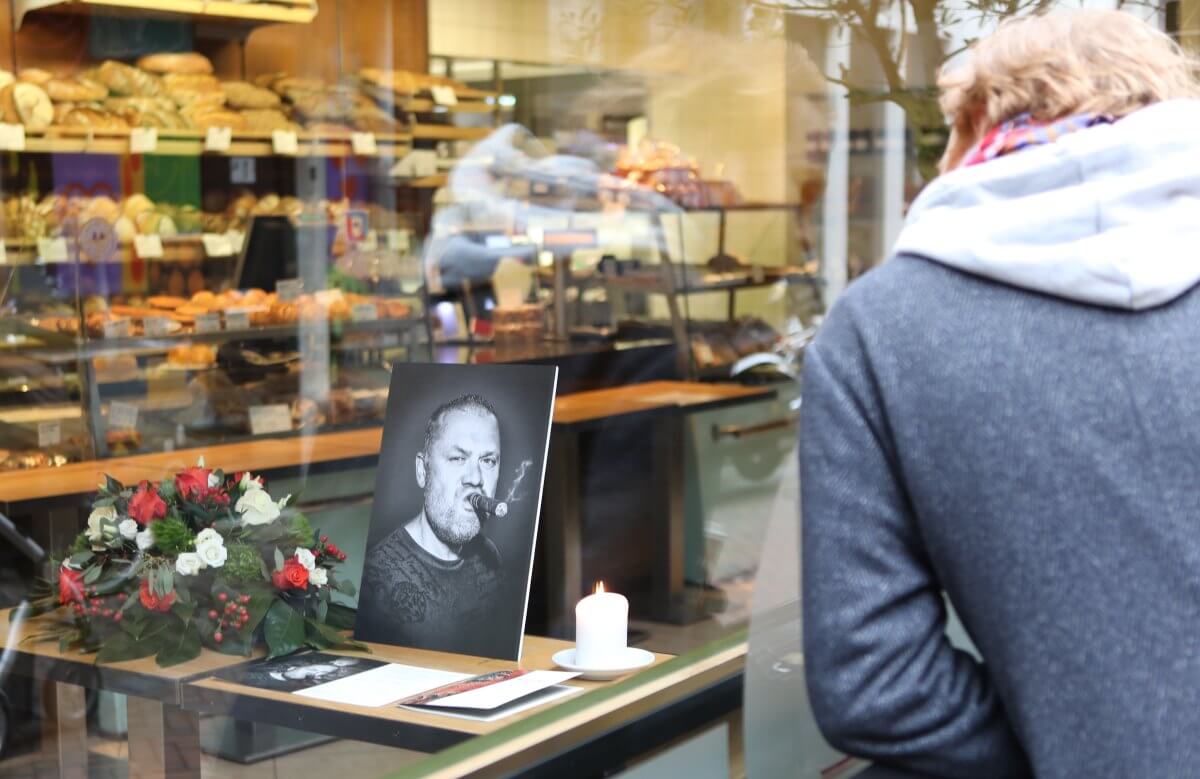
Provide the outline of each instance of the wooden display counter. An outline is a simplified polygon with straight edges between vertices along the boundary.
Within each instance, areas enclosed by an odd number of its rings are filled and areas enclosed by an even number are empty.
[[[64,467],[16,471],[0,474],[0,505],[93,493],[106,473],[125,483],[162,479],[165,475],[193,465],[202,455],[208,465],[230,473],[242,470],[265,472],[307,464],[378,457],[383,428],[373,427],[350,431],[260,439],[188,449],[69,464]],[[770,398],[774,391],[760,387],[665,381],[657,381],[609,389],[575,393],[556,398],[554,417],[555,425],[574,426],[625,415],[678,408],[696,410],[728,403]]]
[[[739,673],[744,663],[745,645],[698,664],[659,669],[673,657],[657,653],[653,665],[630,676],[646,675],[648,682],[620,695],[589,696],[593,691],[616,691],[620,682],[567,681],[584,691],[487,723],[390,706],[368,707],[330,703],[286,693],[249,687],[211,676],[221,670],[246,662],[247,658],[205,651],[193,661],[169,668],[158,668],[153,657],[99,666],[91,655],[60,651],[56,642],[33,643],[24,639],[38,628],[39,619],[14,621],[9,629],[11,609],[0,612],[6,630],[0,638],[0,650],[13,659],[13,671],[29,678],[53,682],[55,718],[46,724],[46,754],[57,761],[62,776],[72,779],[88,776],[88,752],[85,719],[78,714],[85,708],[84,689],[104,690],[129,695],[130,741],[130,776],[200,776],[199,716],[215,713],[249,721],[271,723],[336,737],[428,752],[440,750],[476,737],[494,734],[529,720],[542,735],[535,739],[502,740],[509,759],[542,739],[575,737],[594,732],[597,725],[611,725],[614,717],[628,717],[662,703],[662,696],[689,694],[714,677]],[[554,670],[553,653],[570,647],[571,643],[527,635],[523,659],[519,663],[368,643],[371,652],[332,652],[415,666],[473,674],[516,668]],[[559,708],[570,716],[546,718],[542,714]]]

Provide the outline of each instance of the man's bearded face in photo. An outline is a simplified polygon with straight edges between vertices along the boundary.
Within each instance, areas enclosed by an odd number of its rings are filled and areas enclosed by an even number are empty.
[[[442,418],[439,432],[428,451],[418,454],[416,464],[417,482],[424,492],[424,509],[426,518],[435,535],[444,543],[451,546],[461,546],[476,536],[481,528],[480,519],[468,500],[474,493],[494,498],[498,479],[500,450],[500,434],[497,418],[484,408],[466,408],[450,411]]]

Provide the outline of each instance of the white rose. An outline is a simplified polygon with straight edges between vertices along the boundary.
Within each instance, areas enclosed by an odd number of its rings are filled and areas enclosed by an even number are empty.
[[[297,548],[295,551],[295,558],[309,573],[313,572],[316,566],[315,558],[311,551],[303,548]]]
[[[242,478],[239,485],[244,492],[257,489],[258,490],[263,489],[263,483],[261,477],[252,477],[248,471],[243,473]]]
[[[152,547],[155,543],[151,530],[148,528],[137,533],[136,538],[136,543],[139,550],[144,552]]]
[[[198,552],[202,547],[213,546],[224,546],[224,540],[218,531],[212,528],[205,528],[198,533],[195,542]]]
[[[189,552],[179,553],[176,562],[176,569],[177,573],[183,576],[193,576],[198,574],[205,566],[203,559],[196,553]]]
[[[208,486],[210,489],[215,488],[221,484],[221,480],[219,476],[215,472],[209,474],[208,479]]]
[[[223,544],[210,544],[198,548],[197,554],[206,566],[212,568],[219,568],[223,566],[227,560],[228,552],[226,548]]]
[[[94,509],[89,516],[87,522],[88,526],[87,535],[94,548],[98,547],[102,548],[116,537],[117,512],[114,506],[105,506]]]
[[[265,525],[280,517],[280,507],[274,502],[266,491],[261,489],[254,489],[242,495],[234,508],[241,516],[243,522],[248,525]]]
[[[138,525],[136,521],[130,518],[126,518],[119,523],[118,528],[121,537],[126,540],[134,540],[138,533]]]
[[[328,570],[322,567],[317,567],[310,572],[309,577],[309,582],[314,586],[319,587],[327,585],[328,581]]]

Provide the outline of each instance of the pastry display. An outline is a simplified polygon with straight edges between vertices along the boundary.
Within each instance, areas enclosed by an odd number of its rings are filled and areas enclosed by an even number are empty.
[[[192,344],[172,348],[167,355],[167,361],[169,365],[180,367],[205,368],[211,366],[216,362],[217,352],[216,348],[207,344]]]
[[[112,94],[119,96],[140,96],[155,97],[163,95],[163,86],[158,78],[140,69],[114,60],[107,60],[94,70],[85,72],[85,77],[97,81],[107,87]]]
[[[53,102],[96,102],[104,100],[108,95],[108,88],[97,82],[81,77],[69,77],[65,78],[53,78],[45,83],[44,88],[47,95]]]

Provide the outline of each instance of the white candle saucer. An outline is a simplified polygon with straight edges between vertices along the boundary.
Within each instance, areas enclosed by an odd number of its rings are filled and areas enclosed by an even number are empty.
[[[582,679],[599,681],[610,680],[635,670],[648,666],[654,662],[653,654],[645,650],[627,646],[613,664],[601,668],[580,666],[575,663],[575,648],[562,650],[554,654],[552,659],[555,664],[567,670],[580,673]]]

